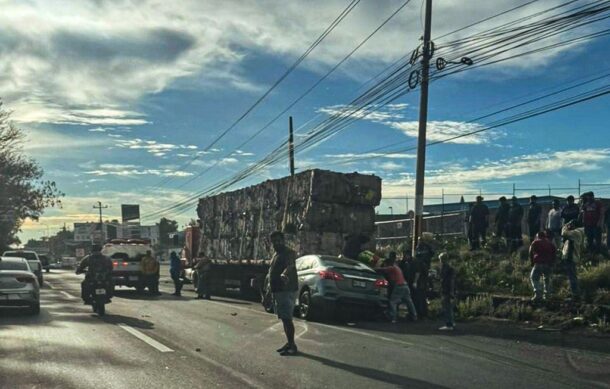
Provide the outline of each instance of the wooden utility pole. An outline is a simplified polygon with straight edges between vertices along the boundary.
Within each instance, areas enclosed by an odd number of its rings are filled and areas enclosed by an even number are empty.
[[[294,159],[294,150],[293,129],[293,119],[291,115],[289,118],[289,152],[290,168],[290,172],[291,176],[294,176],[295,172]]]
[[[101,201],[98,201],[98,205],[96,207],[94,204],[93,208],[99,210],[99,222],[100,230],[101,242],[99,243],[103,244],[105,240],[104,235],[103,225],[102,214],[102,210],[108,208],[108,205],[104,205],[103,207]]]
[[[423,217],[424,187],[425,166],[426,138],[428,101],[429,68],[431,53],[431,30],[432,0],[426,0],[425,23],[424,27],[423,46],[421,77],[421,84],[419,118],[418,141],[416,172],[415,205],[414,225],[413,234],[412,253],[415,257],[415,250],[422,231]]]

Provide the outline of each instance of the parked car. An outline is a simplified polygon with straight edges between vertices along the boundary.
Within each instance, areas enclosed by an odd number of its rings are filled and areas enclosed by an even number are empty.
[[[27,260],[19,257],[6,257],[0,257],[0,306],[26,306],[30,308],[30,312],[35,315],[39,314],[40,310],[40,290],[36,275],[32,272]]]
[[[325,319],[332,315],[340,308],[348,309],[363,308],[368,312],[378,311],[387,305],[387,280],[368,266],[360,262],[345,258],[325,255],[307,255],[297,259],[296,264],[298,280],[298,296],[295,306],[295,313],[298,317],[308,320]],[[262,293],[262,304],[267,312],[273,312],[273,301],[268,289],[268,280],[266,278]]]
[[[42,288],[43,282],[42,264],[37,253],[33,251],[21,250],[16,250],[12,251],[5,251],[2,256],[11,257],[18,257],[23,258],[27,260],[32,272],[37,276],[39,287]]]
[[[44,254],[40,254],[39,257],[40,260],[42,265],[42,267],[48,274],[50,271],[50,261],[49,256],[48,256]]]

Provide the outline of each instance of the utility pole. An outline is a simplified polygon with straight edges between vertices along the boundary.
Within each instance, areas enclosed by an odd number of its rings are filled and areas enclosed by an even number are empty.
[[[289,118],[289,152],[290,168],[290,172],[291,176],[294,176],[295,172],[294,159],[294,149],[293,128],[293,119],[291,115]]]
[[[426,138],[428,102],[429,67],[431,52],[431,30],[432,0],[426,0],[425,23],[424,27],[422,64],[419,118],[418,143],[416,169],[415,208],[413,236],[412,251],[414,257],[419,237],[422,231],[423,217],[424,186],[425,166]]]
[[[102,216],[102,210],[108,208],[108,205],[104,205],[103,207],[101,201],[98,201],[98,205],[96,207],[94,204],[93,208],[99,210],[99,222],[100,230],[101,242],[99,243],[103,244],[104,240],[104,234]]]

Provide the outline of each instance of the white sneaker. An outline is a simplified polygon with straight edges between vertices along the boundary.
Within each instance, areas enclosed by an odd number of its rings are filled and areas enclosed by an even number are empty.
[[[443,326],[439,328],[439,331],[453,331],[454,329],[454,327],[452,326]]]

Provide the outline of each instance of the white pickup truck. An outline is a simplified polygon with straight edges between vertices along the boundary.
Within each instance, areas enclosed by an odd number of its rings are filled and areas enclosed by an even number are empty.
[[[102,254],[110,258],[113,263],[113,269],[112,278],[115,286],[121,286],[134,287],[141,293],[144,289],[144,284],[140,264],[142,258],[149,249],[152,253],[152,248],[149,241],[138,239],[131,239],[127,240],[121,239],[113,239],[104,245],[102,249]]]

